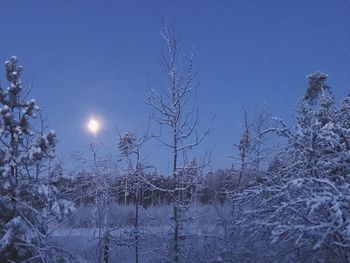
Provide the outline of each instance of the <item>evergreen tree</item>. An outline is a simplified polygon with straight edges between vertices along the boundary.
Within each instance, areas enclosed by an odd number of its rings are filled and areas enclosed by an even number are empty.
[[[251,208],[243,221],[248,224],[252,231],[269,232],[273,242],[276,246],[287,247],[294,246],[293,261],[315,261],[320,255],[327,260],[341,262],[349,262],[350,230],[350,208],[349,204],[350,196],[349,188],[350,178],[350,154],[348,141],[350,137],[348,116],[350,116],[349,97],[345,99],[341,107],[337,110],[330,88],[325,84],[327,75],[317,72],[308,76],[308,86],[306,94],[299,104],[299,115],[295,132],[287,131],[284,125],[278,132],[287,137],[288,141],[287,147],[278,157],[279,164],[270,170],[270,179],[261,184],[257,184],[244,192],[245,198],[244,205]]]
[[[49,249],[47,243],[49,218],[56,218],[66,212],[69,204],[57,199],[57,188],[53,187],[54,177],[49,171],[49,161],[53,159],[56,142],[56,136],[53,130],[45,133],[42,122],[36,128],[34,120],[40,111],[39,107],[33,99],[27,102],[21,81],[22,67],[18,66],[16,57],[12,57],[9,61],[5,61],[6,71],[6,78],[9,84],[7,89],[0,88],[0,185],[1,192],[0,205],[0,262],[49,262],[49,257],[51,261],[56,257],[51,255],[56,249]]]

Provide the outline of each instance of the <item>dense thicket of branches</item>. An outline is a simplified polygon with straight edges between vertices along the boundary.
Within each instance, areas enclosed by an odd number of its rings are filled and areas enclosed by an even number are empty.
[[[317,72],[308,76],[308,86],[305,97],[299,102],[298,109],[297,125],[295,129],[290,129],[280,120],[274,130],[279,135],[287,139],[286,148],[277,155],[264,175],[263,180],[255,183],[240,193],[235,193],[231,195],[233,201],[241,207],[245,207],[237,222],[245,232],[259,236],[268,236],[273,244],[277,247],[275,255],[279,253],[281,260],[306,261],[314,262],[321,258],[326,262],[349,262],[350,234],[350,208],[349,204],[350,156],[349,139],[350,132],[349,119],[350,109],[349,104],[350,98],[346,97],[340,107],[336,106],[334,99],[326,82],[327,75]]]

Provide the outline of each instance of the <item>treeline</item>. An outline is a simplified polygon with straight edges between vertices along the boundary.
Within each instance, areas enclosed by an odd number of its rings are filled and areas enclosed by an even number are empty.
[[[152,206],[171,205],[175,200],[175,196],[173,192],[167,190],[176,188],[177,181],[172,177],[154,173],[140,175],[139,180],[136,180],[134,175],[120,175],[116,172],[107,176],[107,181],[109,185],[111,200],[120,205],[134,205],[137,203],[145,208]],[[198,172],[194,169],[190,169],[183,171],[177,180],[181,178],[180,182],[185,186],[181,193],[182,199],[188,202],[197,202],[203,204],[210,204],[216,202],[224,203],[229,200],[229,194],[237,189],[239,177],[239,171],[233,168],[228,169],[220,169],[208,172],[204,175],[198,178]],[[62,188],[62,192],[66,192],[66,198],[76,204],[76,206],[82,206],[95,203],[96,190],[95,179],[100,176],[87,171],[80,171],[75,174],[71,174],[67,176],[60,175],[56,186]],[[245,186],[257,176],[254,170],[245,172],[241,185]]]

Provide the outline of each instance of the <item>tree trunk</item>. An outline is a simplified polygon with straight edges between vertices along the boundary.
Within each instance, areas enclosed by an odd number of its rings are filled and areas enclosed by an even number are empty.
[[[139,248],[138,243],[139,237],[138,224],[139,210],[139,206],[137,201],[136,200],[135,222],[134,227],[135,225],[135,263],[139,263]]]
[[[109,244],[109,239],[108,235],[109,234],[105,235],[104,241],[103,252],[103,261],[104,263],[108,263],[109,259],[109,253],[110,249]]]

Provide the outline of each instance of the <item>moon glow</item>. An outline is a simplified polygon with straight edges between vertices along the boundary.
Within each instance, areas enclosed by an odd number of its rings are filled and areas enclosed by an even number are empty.
[[[88,130],[94,134],[95,134],[99,131],[100,127],[100,123],[96,120],[92,118],[92,119],[89,120],[87,125],[88,129]]]

